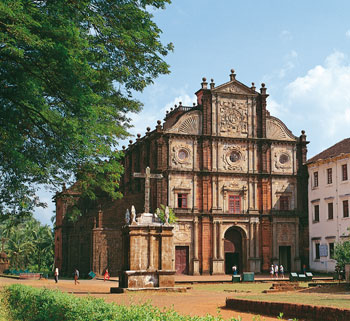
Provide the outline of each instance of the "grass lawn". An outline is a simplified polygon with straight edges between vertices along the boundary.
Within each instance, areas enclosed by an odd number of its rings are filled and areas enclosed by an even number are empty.
[[[266,293],[261,292],[270,288],[273,282],[267,282],[265,283],[244,283],[222,284],[202,284],[194,285],[193,288],[200,291],[227,292],[227,296],[231,297],[261,301],[263,301],[293,303],[326,306],[350,309],[350,292],[340,293],[312,293],[290,292]],[[306,282],[298,284],[302,287],[307,287],[308,283]]]

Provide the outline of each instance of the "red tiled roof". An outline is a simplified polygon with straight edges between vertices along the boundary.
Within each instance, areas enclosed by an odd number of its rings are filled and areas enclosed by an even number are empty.
[[[346,138],[318,154],[313,157],[306,162],[309,163],[315,162],[319,160],[322,160],[330,158],[337,156],[341,154],[345,154],[350,153],[350,138]]]

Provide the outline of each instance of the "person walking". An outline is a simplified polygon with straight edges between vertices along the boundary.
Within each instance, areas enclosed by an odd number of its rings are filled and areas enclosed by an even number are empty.
[[[58,283],[59,269],[56,267],[54,271],[54,275],[55,283]]]
[[[110,276],[107,268],[104,274],[104,281],[106,281],[106,277],[109,281]]]
[[[270,278],[272,279],[274,275],[274,268],[273,263],[270,268]]]
[[[279,271],[282,279],[284,279],[284,268],[282,264],[280,264]]]
[[[275,264],[274,269],[275,274],[275,278],[279,279],[278,278],[278,273],[279,269],[277,264]]]
[[[80,284],[79,280],[78,282],[79,277],[79,273],[78,269],[75,269],[74,273],[74,277],[75,285]]]

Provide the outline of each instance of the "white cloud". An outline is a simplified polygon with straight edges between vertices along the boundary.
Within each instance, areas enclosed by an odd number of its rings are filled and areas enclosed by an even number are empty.
[[[170,102],[166,104],[166,106],[161,110],[163,110],[165,114],[167,110],[170,111],[170,108],[174,108],[175,103],[178,106],[180,102],[181,102],[183,106],[187,106],[191,107],[197,100],[197,98],[195,95],[191,96],[190,96],[187,94],[182,94],[177,97]]]
[[[350,29],[346,31],[345,36],[348,38],[350,38]]]
[[[335,51],[326,58],[324,64],[313,67],[303,76],[297,78],[285,87],[286,97],[280,104],[286,107],[291,118],[292,118],[310,134],[311,143],[316,147],[315,153],[321,152],[321,144],[329,146],[346,137],[349,137],[350,115],[350,65],[347,57],[343,52]]]
[[[276,117],[279,118],[284,114],[288,112],[288,110],[283,105],[279,103],[273,98],[270,97],[267,102],[267,109],[270,113],[271,115]]]
[[[280,38],[285,41],[289,41],[293,39],[293,37],[290,31],[286,30],[282,30],[280,34]]]

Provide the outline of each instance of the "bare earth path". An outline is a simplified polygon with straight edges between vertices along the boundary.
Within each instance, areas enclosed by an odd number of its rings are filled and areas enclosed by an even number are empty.
[[[173,306],[176,311],[182,314],[187,314],[192,316],[196,315],[203,316],[207,314],[216,315],[219,307],[221,316],[226,319],[241,316],[243,321],[249,321],[253,320],[254,315],[246,313],[238,312],[224,309],[226,297],[233,295],[231,293],[207,291],[196,288],[187,291],[187,293],[170,293],[143,292],[120,294],[109,294],[109,288],[117,286],[117,282],[105,282],[102,280],[80,280],[80,284],[75,286],[73,280],[59,280],[58,285],[52,280],[17,280],[5,278],[0,278],[0,287],[7,285],[19,283],[36,287],[46,287],[52,289],[58,289],[64,292],[72,293],[78,296],[92,295],[99,298],[103,298],[107,302],[114,302],[120,304],[136,304],[151,301],[152,304],[161,308],[165,307],[169,308]],[[261,317],[261,320],[269,321],[276,320],[278,318],[265,317]]]

